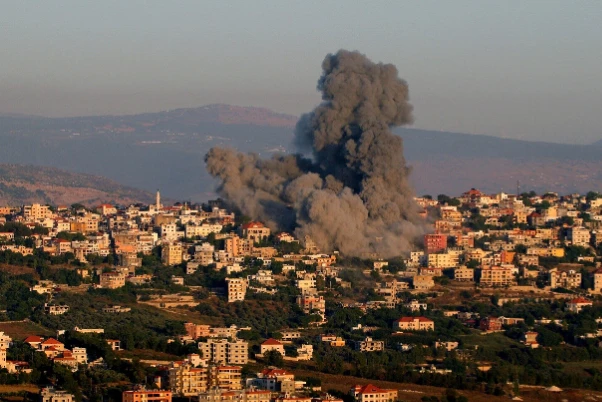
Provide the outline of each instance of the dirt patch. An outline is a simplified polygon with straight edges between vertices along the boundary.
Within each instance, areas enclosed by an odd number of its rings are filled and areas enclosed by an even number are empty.
[[[25,321],[0,322],[0,331],[1,331],[8,335],[14,340],[20,341],[31,335],[46,336],[53,336],[54,332],[44,327],[27,320]]]

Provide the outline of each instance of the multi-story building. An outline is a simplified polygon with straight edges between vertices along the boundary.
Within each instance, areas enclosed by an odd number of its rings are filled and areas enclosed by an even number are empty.
[[[314,295],[308,294],[303,294],[297,297],[297,305],[303,310],[305,314],[309,314],[314,311],[324,314],[325,312],[325,299],[321,296]]]
[[[264,239],[268,238],[271,232],[269,228],[265,227],[261,222],[257,222],[253,221],[255,222],[250,222],[246,224],[242,225],[242,237],[248,240],[255,242],[260,242]]]
[[[461,266],[455,269],[454,270],[454,279],[457,281],[470,282],[474,280],[474,269],[470,268],[468,268],[465,266]]]
[[[0,368],[6,369],[10,372],[12,372],[15,366],[7,361],[7,350],[12,340],[9,336],[4,334],[4,332],[0,332]]]
[[[224,391],[218,388],[215,388],[199,394],[198,397],[198,402],[270,402],[271,398],[271,392],[267,390],[252,390]]]
[[[457,267],[459,262],[459,258],[458,254],[454,253],[437,253],[435,254],[428,254],[428,263],[429,267],[440,268],[452,268]]]
[[[221,224],[212,224],[204,223],[200,225],[188,224],[185,227],[185,234],[187,238],[200,237],[205,238],[212,233],[220,233],[223,227]]]
[[[554,268],[549,271],[550,283],[551,289],[560,288],[573,289],[580,288],[582,281],[582,274],[573,270],[565,271],[560,271]]]
[[[502,329],[503,321],[496,317],[488,317],[481,319],[479,322],[479,327],[481,330],[486,332],[499,331]]]
[[[253,240],[243,239],[236,235],[231,235],[225,238],[224,250],[227,254],[234,257],[239,256],[250,255],[253,250]]]
[[[40,392],[40,402],[73,402],[76,398],[72,395],[65,391],[60,390],[56,390],[51,387],[45,387]]]
[[[77,347],[73,347],[75,348],[72,348],[72,355],[75,360],[76,360],[78,364],[87,364],[88,362],[87,352],[86,348]]]
[[[195,324],[190,322],[186,322],[184,326],[186,333],[190,338],[195,339],[202,337],[209,337],[211,333],[211,325]]]
[[[69,311],[70,307],[66,305],[56,305],[45,303],[44,307],[44,311],[48,314],[53,315],[60,315],[64,314]]]
[[[168,373],[168,382],[170,390],[175,394],[183,396],[193,396],[206,391],[209,389],[209,368],[205,367],[194,367],[189,364],[185,364],[169,368]]]
[[[302,294],[305,293],[311,293],[316,291],[316,280],[315,275],[314,277],[303,279],[299,279],[295,281],[295,284]]]
[[[433,278],[433,276],[429,275],[417,275],[412,278],[412,280],[413,288],[419,290],[427,290],[433,288],[435,285]]]
[[[245,296],[248,285],[248,281],[243,278],[226,278],[227,286],[228,302],[244,301]]]
[[[163,390],[146,390],[142,389],[140,390],[136,390],[124,391],[122,394],[122,402],[172,402],[172,392]]]
[[[241,365],[247,364],[248,360],[248,342],[241,340],[230,341],[227,339],[209,339],[205,342],[199,342],[198,347],[201,352],[203,357],[214,363]]]
[[[498,286],[511,285],[514,281],[514,276],[512,267],[490,266],[488,267],[483,267],[481,271],[481,277],[479,283],[484,286]]]
[[[241,373],[242,367],[238,366],[215,366],[211,368],[211,373],[210,377],[211,383],[211,387],[229,391],[242,389],[242,375]]]
[[[258,373],[257,372],[257,377],[248,381],[247,385],[251,385],[258,388],[269,391],[287,393],[291,393],[295,391],[295,378],[294,374],[282,369],[265,369]]]
[[[573,313],[577,313],[581,312],[582,309],[586,307],[591,307],[593,304],[593,302],[584,298],[580,297],[578,297],[567,302],[566,306],[566,310]]]
[[[571,241],[572,245],[586,247],[590,245],[591,234],[589,229],[583,227],[579,227],[575,226],[568,229],[567,238]]]
[[[121,272],[105,272],[100,275],[100,287],[108,289],[116,289],[125,286],[125,282],[126,276]]]
[[[447,248],[447,234],[428,234],[424,236],[424,245],[426,253],[429,254],[435,253],[443,251]]]
[[[350,395],[354,397],[356,402],[394,402],[397,398],[398,394],[398,390],[386,389],[381,389],[371,384],[363,386],[359,385],[352,387],[350,391]]]
[[[26,221],[40,220],[41,219],[51,218],[53,214],[48,205],[34,204],[28,205],[23,206],[23,215]]]
[[[393,325],[393,329],[400,331],[406,330],[415,331],[425,331],[434,330],[434,321],[425,317],[422,316],[418,317],[402,317],[395,321]]]
[[[194,256],[194,260],[198,262],[201,265],[205,266],[213,263],[214,261],[213,255],[215,251],[215,247],[209,243],[202,243],[204,244],[195,246]]]
[[[354,344],[356,350],[363,352],[367,352],[380,351],[384,350],[384,341],[374,341],[371,337],[367,337],[361,341],[355,341]]]
[[[12,338],[8,335],[4,334],[4,332],[0,332],[0,349],[8,349],[12,341]]]
[[[177,265],[182,263],[183,259],[183,248],[181,243],[170,243],[163,246],[161,250],[161,254],[162,262],[166,265]]]

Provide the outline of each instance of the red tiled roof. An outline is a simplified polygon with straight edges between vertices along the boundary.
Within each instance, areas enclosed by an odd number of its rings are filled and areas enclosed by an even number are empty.
[[[42,342],[43,345],[64,345],[61,342],[53,338],[50,338]]]
[[[590,304],[592,303],[591,301],[581,297],[579,297],[574,299],[573,299],[568,302],[568,303],[575,304],[581,304],[586,303]]]
[[[283,345],[283,344],[275,339],[271,338],[261,344],[262,346],[264,345],[268,345],[268,346],[272,345],[274,346],[279,345]]]
[[[255,228],[261,228],[265,227],[261,222],[253,221],[242,225],[243,230],[244,229]]]
[[[265,376],[278,376],[287,375],[291,375],[293,374],[283,369],[264,369],[261,373]]]
[[[24,342],[27,343],[38,343],[43,341],[43,338],[33,335],[35,336],[30,336],[25,339]]]
[[[371,384],[367,384],[369,385],[364,386],[359,389],[358,393],[362,394],[379,393],[386,392],[389,390],[385,390],[375,386]]]

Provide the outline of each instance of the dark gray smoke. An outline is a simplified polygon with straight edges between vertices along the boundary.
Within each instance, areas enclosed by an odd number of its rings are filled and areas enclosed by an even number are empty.
[[[409,169],[404,158],[401,138],[391,133],[390,128],[412,122],[412,106],[409,102],[408,84],[398,77],[397,68],[390,64],[374,63],[360,53],[341,50],[335,54],[329,54],[322,63],[323,73],[318,82],[323,101],[314,111],[301,117],[296,127],[295,141],[301,150],[311,150],[311,160],[299,155],[276,156],[270,159],[260,159],[256,154],[242,154],[230,149],[212,148],[205,158],[209,173],[222,181],[218,192],[247,215],[264,222],[274,230],[293,231],[302,241],[307,235],[323,251],[338,250],[345,255],[357,256],[374,252],[383,257],[396,256],[408,251],[416,238],[425,232],[425,222],[419,217],[408,180]]]

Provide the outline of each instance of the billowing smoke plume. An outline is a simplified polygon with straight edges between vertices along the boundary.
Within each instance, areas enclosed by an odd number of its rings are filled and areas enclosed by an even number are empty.
[[[329,54],[322,63],[323,73],[317,84],[324,100],[314,111],[301,117],[295,132],[295,141],[301,150],[311,150],[311,159],[299,155],[275,156],[270,159],[262,159],[254,154],[242,154],[229,149],[212,148],[205,158],[209,173],[220,179],[219,193],[247,215],[265,223],[274,230],[293,231],[302,241],[307,235],[323,251],[337,250],[346,255],[356,256],[374,252],[383,257],[399,255],[410,249],[413,242],[425,229],[424,222],[418,215],[408,177],[409,171],[403,155],[402,139],[391,132],[389,128],[412,122],[412,107],[408,100],[408,87],[406,82],[398,77],[397,69],[392,64],[375,64],[360,53],[341,50],[335,54]]]

